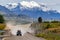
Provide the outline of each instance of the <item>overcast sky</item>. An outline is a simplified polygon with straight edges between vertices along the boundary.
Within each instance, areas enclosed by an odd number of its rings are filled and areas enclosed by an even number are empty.
[[[40,3],[41,2],[46,4],[47,6],[47,7],[58,10],[59,12],[60,10],[60,0],[0,0],[0,5],[5,5],[9,3],[17,3],[23,1],[34,1]]]

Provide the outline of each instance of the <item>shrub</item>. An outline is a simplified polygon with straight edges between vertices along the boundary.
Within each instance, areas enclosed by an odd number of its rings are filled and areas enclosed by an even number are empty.
[[[44,28],[46,29],[51,28],[51,25],[50,24],[46,24],[48,25]]]
[[[59,23],[59,21],[51,21],[51,23]]]
[[[7,26],[5,24],[0,24],[0,30],[2,30]]]
[[[43,37],[44,39],[45,34],[41,33],[39,34],[34,35],[38,37]]]
[[[42,23],[49,23],[49,21],[45,21]]]

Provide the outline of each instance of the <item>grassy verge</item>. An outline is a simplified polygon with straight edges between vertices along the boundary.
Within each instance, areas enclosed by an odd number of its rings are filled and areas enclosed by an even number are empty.
[[[5,30],[3,29],[7,26],[5,24],[1,24],[0,22],[0,30]]]
[[[4,31],[3,33],[5,27],[7,26],[3,23],[0,23],[0,35],[3,35]]]
[[[42,26],[44,31],[41,33],[35,35],[35,36],[45,38],[47,40],[60,40],[60,23],[43,23],[42,25],[44,26]],[[46,30],[48,31],[45,31]]]
[[[59,34],[48,32],[50,33],[43,33],[37,34],[34,36],[45,38],[47,40],[60,40],[60,35]]]

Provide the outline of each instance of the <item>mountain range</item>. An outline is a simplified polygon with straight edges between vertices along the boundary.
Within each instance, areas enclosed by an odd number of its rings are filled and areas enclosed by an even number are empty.
[[[0,5],[0,15],[4,15],[3,16],[5,20],[5,22],[11,22],[24,24],[33,22],[32,21],[32,20],[29,16],[22,14],[18,14],[11,11],[7,8],[4,6]]]
[[[8,4],[4,6],[0,5],[0,11],[1,11],[7,14],[12,15],[16,15],[14,14],[18,15],[22,16],[21,17],[26,19],[26,18],[30,20],[30,18],[33,19],[37,19],[38,17],[42,17],[43,20],[60,20],[60,13],[58,12],[56,11],[58,10],[54,10],[49,8],[43,3],[38,3],[33,1],[27,2],[28,1],[23,1],[19,3],[8,3]]]

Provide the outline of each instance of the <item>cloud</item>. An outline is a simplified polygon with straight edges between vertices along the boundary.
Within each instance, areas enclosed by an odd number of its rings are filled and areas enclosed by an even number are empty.
[[[22,0],[0,0],[0,5],[5,5],[9,3],[17,3],[21,1]]]

